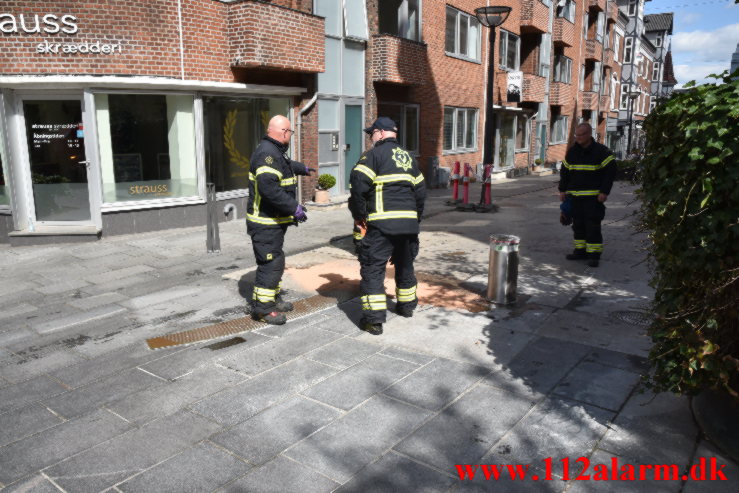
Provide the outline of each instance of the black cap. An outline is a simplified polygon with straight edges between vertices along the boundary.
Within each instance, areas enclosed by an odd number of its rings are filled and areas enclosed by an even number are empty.
[[[396,132],[398,131],[396,123],[388,117],[378,117],[375,121],[371,126],[364,129],[364,132],[370,135],[375,129],[391,131]]]

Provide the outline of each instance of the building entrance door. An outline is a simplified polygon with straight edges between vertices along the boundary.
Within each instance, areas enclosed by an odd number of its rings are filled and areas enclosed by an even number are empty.
[[[55,226],[92,224],[88,182],[88,161],[86,157],[84,128],[82,122],[82,98],[72,98],[44,99],[29,97],[21,100],[27,147],[27,160],[30,173],[30,194],[33,200],[29,204],[30,217],[36,224]]]
[[[363,137],[362,124],[362,105],[353,105],[345,104],[344,127],[344,139],[345,143],[344,148],[345,187],[348,191],[349,185],[349,179],[351,171],[358,161],[362,151],[362,141]]]

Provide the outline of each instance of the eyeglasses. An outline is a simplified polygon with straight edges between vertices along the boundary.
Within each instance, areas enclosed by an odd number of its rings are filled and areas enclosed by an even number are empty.
[[[291,129],[282,129],[282,131],[286,132],[295,133],[295,131]]]

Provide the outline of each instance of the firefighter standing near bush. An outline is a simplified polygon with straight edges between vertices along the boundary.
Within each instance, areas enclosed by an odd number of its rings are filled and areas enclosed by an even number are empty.
[[[285,155],[291,137],[294,132],[291,128],[290,122],[285,116],[277,115],[269,121],[267,133],[251,156],[249,178],[249,195],[247,207],[247,231],[251,239],[257,267],[252,299],[252,317],[256,320],[278,325],[286,323],[286,316],[282,313],[293,310],[292,303],[284,301],[280,294],[280,285],[285,266],[285,258],[283,250],[284,237],[288,226],[307,220],[306,212],[296,199],[297,175],[307,175],[315,171],[301,163],[291,160]]]
[[[419,248],[418,233],[426,196],[424,179],[415,160],[397,141],[397,127],[394,121],[387,117],[379,117],[372,125],[364,130],[371,137],[374,147],[362,155],[350,175],[351,195],[349,201],[349,207],[358,229],[366,229],[359,253],[361,279],[360,286],[363,315],[359,327],[376,336],[382,333],[382,325],[386,319],[387,304],[384,283],[387,261],[392,258],[395,266],[397,313],[410,318],[418,302],[416,293],[417,285],[413,264]]]
[[[616,170],[613,154],[607,147],[594,141],[592,137],[592,127],[585,122],[575,128],[575,143],[568,151],[562,163],[561,178],[559,184],[560,200],[564,202],[569,194],[571,198],[572,229],[574,233],[574,252],[565,256],[570,260],[587,259],[588,266],[597,267],[603,248],[601,224],[605,214],[605,202],[611,190]]]

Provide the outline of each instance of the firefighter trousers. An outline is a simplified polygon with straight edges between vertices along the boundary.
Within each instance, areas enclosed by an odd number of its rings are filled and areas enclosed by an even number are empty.
[[[572,200],[572,216],[573,222],[572,227],[574,235],[574,245],[576,250],[585,251],[589,257],[599,258],[603,250],[603,240],[601,230],[601,222],[604,218],[606,209],[605,205],[597,200],[597,196],[583,196],[579,197],[575,196]]]
[[[395,265],[396,298],[398,309],[414,310],[418,303],[416,292],[417,283],[414,271],[414,260],[418,254],[419,248],[418,235],[386,235],[377,228],[370,226],[362,240],[361,249],[359,254],[361,279],[360,284],[363,318],[368,323],[385,323],[387,304],[384,285],[387,263],[390,259]]]
[[[283,248],[285,234],[287,229],[287,224],[276,228],[249,228],[248,234],[251,238],[253,249],[257,264],[257,269],[252,298],[252,312],[257,315],[264,315],[275,311],[276,299],[280,293],[280,285],[285,266],[285,259]]]

